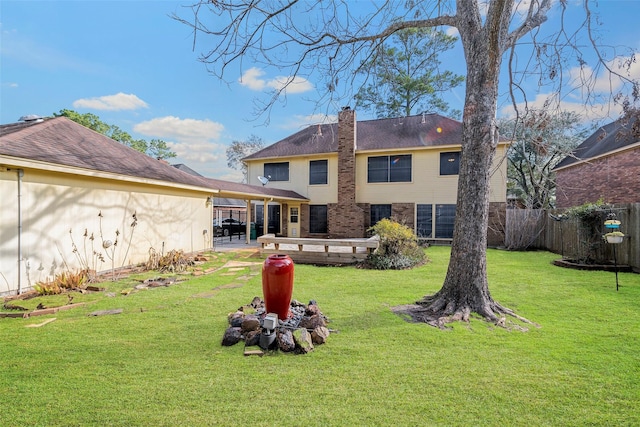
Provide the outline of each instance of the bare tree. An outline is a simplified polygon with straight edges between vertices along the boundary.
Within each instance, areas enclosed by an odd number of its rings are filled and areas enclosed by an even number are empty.
[[[512,144],[508,151],[508,168],[509,192],[520,200],[529,209],[545,209],[555,207],[555,192],[556,186],[554,168],[562,159],[571,154],[572,150],[594,130],[590,127],[584,126],[581,118],[578,114],[566,111],[562,111],[557,114],[551,114],[547,111],[541,110],[529,110],[525,118],[499,120],[501,134],[506,135],[512,140]]]
[[[255,135],[251,135],[246,141],[235,140],[231,144],[226,150],[227,166],[234,169],[241,170],[243,174],[243,182],[247,184],[247,175],[248,173],[246,164],[243,160],[243,158],[264,148],[265,144],[263,139]]]
[[[562,27],[547,40],[540,40],[539,28],[546,22],[548,13],[555,3],[563,14],[567,6],[566,1],[538,0],[517,3],[513,0],[490,0],[480,3],[476,0],[438,1],[418,1],[414,0],[373,2],[278,0],[217,0],[195,4],[192,9],[195,16],[187,20],[175,17],[193,28],[195,37],[213,37],[212,49],[201,57],[212,73],[222,77],[230,70],[229,66],[246,60],[287,70],[290,85],[296,76],[320,75],[325,78],[326,90],[320,93],[332,100],[339,99],[342,88],[354,88],[358,64],[365,63],[393,34],[404,29],[449,26],[458,29],[466,63],[466,90],[463,113],[462,150],[459,174],[455,226],[449,266],[443,286],[436,294],[425,297],[405,311],[415,319],[439,326],[451,321],[468,319],[473,311],[492,323],[505,324],[505,314],[527,321],[493,299],[488,288],[486,255],[489,206],[489,176],[498,140],[496,120],[499,80],[503,58],[507,57],[512,85],[513,106],[517,106],[518,83],[530,77],[526,70],[537,74],[542,83],[551,83],[560,88],[564,81],[562,71],[569,55],[562,52],[562,47],[576,49],[575,34]],[[516,49],[517,42],[526,38],[531,53],[527,61],[520,58]],[[590,31],[591,16],[589,1],[585,0],[585,30]],[[273,95],[267,107],[286,93],[287,81]],[[585,72],[585,77],[595,77],[585,83],[584,90],[588,92],[596,77]],[[524,63],[527,69],[519,75],[515,67]],[[615,72],[610,63],[600,59],[600,64]]]

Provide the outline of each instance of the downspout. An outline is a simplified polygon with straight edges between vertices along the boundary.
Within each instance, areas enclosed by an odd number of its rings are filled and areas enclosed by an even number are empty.
[[[22,291],[21,282],[21,274],[22,252],[21,242],[22,228],[21,201],[21,188],[22,178],[24,175],[24,169],[17,169],[17,192],[18,200],[17,204],[18,212],[18,234],[17,238],[18,242],[18,281],[17,294],[20,295]]]

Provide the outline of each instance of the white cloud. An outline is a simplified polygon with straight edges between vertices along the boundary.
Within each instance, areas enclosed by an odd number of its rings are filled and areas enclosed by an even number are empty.
[[[208,163],[217,162],[222,160],[226,160],[226,147],[221,144],[205,141],[200,142],[166,142],[170,149],[176,153],[178,159],[185,163]]]
[[[166,116],[139,123],[133,127],[134,131],[143,135],[164,140],[170,149],[176,153],[177,157],[171,160],[172,163],[185,163],[204,176],[219,177],[221,171],[228,171],[226,164],[226,145],[218,142],[225,128],[222,124],[209,120],[185,119],[172,116]]]
[[[622,79],[618,76],[612,75],[602,67],[600,74],[596,75],[594,69],[588,66],[581,67],[575,67],[570,70],[571,81],[572,87],[580,87],[587,81],[592,84],[593,88],[596,92],[609,93],[617,91],[622,87],[623,83]],[[618,57],[607,63],[607,66],[614,72],[633,80],[640,80],[640,63],[629,57]]]
[[[459,31],[456,27],[448,26],[450,27],[446,27],[445,33],[449,36],[457,37],[459,38],[460,36]]]
[[[175,139],[181,142],[186,141],[207,141],[218,140],[224,128],[222,124],[208,120],[184,119],[172,116],[166,116],[139,123],[133,127],[134,131],[149,136],[163,138],[170,138]]]
[[[548,104],[550,99],[554,98],[553,94],[538,94],[535,99],[528,101],[526,105],[523,103],[516,104],[521,113],[525,111],[525,107],[531,110],[546,110],[555,109],[563,111],[573,112],[579,115],[583,118],[583,122],[587,122],[607,118],[616,119],[622,112],[622,108],[618,105],[611,103],[606,103],[591,105],[585,105],[583,101],[576,99],[576,102],[565,100],[551,102],[551,108]],[[500,116],[513,117],[515,112],[511,104],[500,110]]]
[[[301,77],[295,76],[277,76],[269,80],[260,78],[265,75],[264,71],[256,67],[252,67],[243,73],[243,75],[238,79],[240,84],[254,91],[261,91],[267,89],[281,90],[284,88],[286,93],[290,94],[306,92],[313,89],[313,85],[307,80]]]
[[[148,104],[133,94],[125,94],[121,92],[114,95],[109,95],[100,97],[80,99],[73,102],[74,108],[84,108],[98,110],[114,111],[125,110],[133,110],[141,108],[148,108]]]

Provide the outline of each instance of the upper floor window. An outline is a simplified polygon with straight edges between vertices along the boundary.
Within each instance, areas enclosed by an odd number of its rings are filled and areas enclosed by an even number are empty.
[[[376,156],[368,158],[368,183],[385,182],[411,182],[412,164],[412,155],[396,155],[394,156]]]
[[[328,184],[328,160],[312,160],[309,164],[309,185]]]
[[[440,154],[440,175],[459,175],[460,156],[460,152],[444,152]]]
[[[264,163],[264,176],[269,178],[270,181],[289,181],[289,162],[282,162],[278,163]]]

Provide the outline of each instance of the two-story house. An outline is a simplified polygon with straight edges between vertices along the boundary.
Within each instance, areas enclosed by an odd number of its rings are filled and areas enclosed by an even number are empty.
[[[414,229],[418,236],[431,240],[448,240],[452,238],[456,203],[461,144],[462,123],[436,114],[425,114],[399,118],[357,121],[355,111],[345,107],[339,114],[338,123],[310,126],[245,158],[248,168],[248,178],[250,183],[266,182],[266,186],[291,190],[308,198],[309,202],[279,204],[271,203],[268,207],[269,231],[290,237],[365,237],[368,228],[382,218],[393,217]],[[500,140],[491,174],[490,223],[494,223],[503,217],[506,204],[506,166],[505,157],[509,142]],[[489,235],[490,245],[502,245],[503,237],[492,229]],[[264,210],[264,205],[256,205],[258,223]]]

